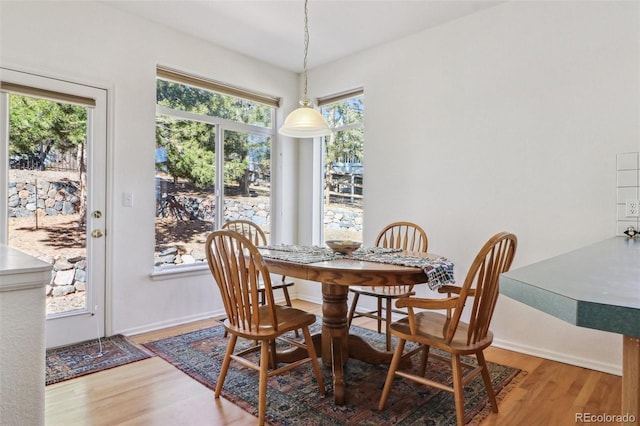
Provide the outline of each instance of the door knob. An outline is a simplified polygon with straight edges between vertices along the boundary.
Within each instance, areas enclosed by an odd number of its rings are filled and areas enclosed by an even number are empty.
[[[103,236],[102,230],[96,229],[91,232],[91,236],[95,238],[99,238]]]

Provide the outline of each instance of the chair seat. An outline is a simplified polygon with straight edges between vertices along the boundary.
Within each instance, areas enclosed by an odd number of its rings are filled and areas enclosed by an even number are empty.
[[[469,327],[467,323],[459,322],[455,335],[451,342],[448,344],[443,336],[443,332],[447,327],[450,320],[446,315],[434,312],[420,312],[415,314],[415,319],[417,330],[415,336],[411,332],[408,317],[395,322],[390,325],[390,329],[391,333],[399,338],[438,348],[456,354],[473,354],[491,345],[493,338],[492,332],[488,331],[486,337],[473,344],[467,344],[467,335]]]
[[[376,297],[385,298],[393,298],[408,297],[416,294],[414,291],[409,289],[405,286],[354,286],[349,288],[350,291],[358,294]]]
[[[271,340],[281,335],[286,332],[299,329],[313,324],[316,320],[315,315],[299,309],[286,306],[274,305],[273,307],[276,311],[278,321],[276,330],[271,326],[268,306],[263,305],[259,307],[261,322],[257,331],[247,328],[243,328],[231,325],[228,319],[224,321],[225,327],[232,333],[244,338],[255,340]]]

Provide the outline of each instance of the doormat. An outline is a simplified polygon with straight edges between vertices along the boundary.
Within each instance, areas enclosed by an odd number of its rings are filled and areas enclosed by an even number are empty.
[[[155,356],[141,346],[131,341],[121,334],[108,337],[84,342],[62,347],[48,349],[46,353],[46,385],[52,384],[123,365]]]
[[[388,370],[388,365],[372,365],[351,358],[345,367],[346,395],[346,406],[334,405],[331,370],[327,368],[322,369],[327,392],[324,398],[319,392],[309,364],[269,379],[267,395],[267,423],[274,425],[371,425],[456,425],[454,394],[397,378],[384,411],[378,411],[377,407]],[[143,344],[149,349],[188,375],[211,389],[215,388],[228,339],[224,337],[224,326],[216,326],[209,328]],[[222,396],[257,417],[258,373],[232,361],[223,386]],[[465,398],[467,422],[476,423],[492,412],[482,380],[479,376],[465,387]],[[526,373],[518,369],[488,362],[494,387],[499,401]],[[427,377],[439,380],[450,380],[451,374],[450,364],[431,357]],[[378,348],[384,348],[384,335],[370,330],[352,325],[349,332],[359,335]],[[235,349],[250,345],[250,341],[239,339]],[[466,362],[474,363],[475,359],[464,357]],[[312,333],[318,330],[318,324],[314,324]],[[412,365],[419,365],[416,357]]]

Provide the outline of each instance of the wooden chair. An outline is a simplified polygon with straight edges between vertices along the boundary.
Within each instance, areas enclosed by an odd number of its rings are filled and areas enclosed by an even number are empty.
[[[215,391],[215,398],[219,398],[231,360],[259,372],[259,391],[258,408],[260,425],[265,424],[267,383],[268,378],[310,362],[313,368],[320,392],[324,395],[325,391],[323,380],[309,328],[316,320],[315,315],[293,308],[275,304],[268,269],[261,255],[253,243],[243,235],[229,230],[219,230],[212,233],[207,237],[206,246],[207,261],[212,274],[219,288],[227,316],[224,325],[230,336]],[[279,367],[275,363],[275,339],[284,341],[291,345],[306,349],[308,357]],[[258,345],[234,354],[235,347],[238,337],[258,341]],[[294,340],[283,338],[282,335],[293,330],[303,330],[304,344]],[[267,303],[261,304],[259,293],[260,283],[263,283]],[[253,362],[245,356],[260,350],[259,363]]]
[[[224,223],[221,229],[230,229],[243,235],[249,239],[254,245],[259,246],[267,245],[267,240],[266,235],[262,229],[258,225],[251,221],[245,220],[235,220]],[[291,307],[292,305],[288,287],[293,286],[295,283],[291,281],[287,281],[284,275],[277,280],[272,278],[272,289],[276,290],[281,289],[284,295],[286,305]],[[263,285],[259,290],[263,305],[265,302],[265,293]]]
[[[392,313],[406,314],[405,310],[393,309],[392,302],[401,297],[407,297],[414,294],[413,285],[391,285],[372,287],[350,287],[350,291],[354,294],[348,317],[348,324],[351,325],[353,318],[368,317],[377,320],[377,332],[381,333],[381,323],[385,321],[386,345],[386,350],[391,351],[391,336],[389,332],[389,326],[392,321]],[[410,251],[422,252],[426,253],[428,248],[428,240],[425,231],[419,226],[410,222],[397,222],[387,225],[378,235],[375,243],[377,247],[391,248],[397,248]],[[360,295],[375,297],[377,301],[377,310],[371,311],[356,311]]]
[[[515,235],[508,233],[498,233],[486,242],[473,262],[462,287],[452,286],[444,286],[438,290],[442,293],[447,293],[448,297],[440,299],[410,298],[402,298],[397,301],[397,306],[408,308],[408,317],[391,324],[390,330],[399,340],[392,359],[378,408],[382,410],[387,402],[395,375],[399,376],[430,386],[454,393],[457,421],[457,425],[465,425],[464,395],[464,385],[481,373],[494,413],[498,411],[495,394],[483,352],[492,343],[493,334],[488,330],[499,292],[499,275],[510,268],[516,251],[517,239]],[[449,353],[453,376],[453,387],[424,378],[430,348],[433,346]],[[406,341],[417,342],[422,353],[420,375],[398,370]],[[468,298],[473,298],[468,323],[461,322],[460,318]],[[478,366],[464,364],[461,360],[461,355],[475,355]],[[415,308],[430,310],[447,310],[446,314],[425,311],[421,312],[413,312]],[[467,374],[463,375],[463,368],[472,370]],[[430,356],[441,358],[434,353]]]

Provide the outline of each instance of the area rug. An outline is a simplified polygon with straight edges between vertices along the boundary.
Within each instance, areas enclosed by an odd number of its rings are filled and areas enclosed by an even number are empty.
[[[323,368],[327,395],[323,397],[319,392],[309,364],[269,379],[267,395],[267,423],[274,425],[291,426],[318,425],[456,425],[456,418],[453,394],[398,378],[394,384],[385,410],[378,412],[377,407],[388,369],[387,365],[372,365],[351,358],[345,368],[345,380],[347,384],[346,401],[345,406],[336,406],[333,401],[333,389],[330,369]],[[147,343],[146,347],[190,376],[211,389],[215,388],[228,339],[224,337],[224,326],[217,326]],[[258,373],[232,361],[223,387],[222,396],[257,417]],[[467,422],[476,423],[491,411],[482,380],[479,376],[465,387],[465,397]],[[490,373],[499,399],[506,393],[505,387],[510,383],[516,383],[526,372],[489,362]],[[427,377],[451,382],[451,372],[449,364],[434,359],[429,362]],[[360,335],[379,348],[384,349],[384,335],[353,325],[350,332]],[[239,339],[236,349],[242,345],[246,348],[251,342]],[[321,330],[317,322],[313,327],[312,333]],[[417,365],[418,354],[412,364]],[[476,362],[467,357],[466,362]]]
[[[97,339],[67,346],[49,349],[46,353],[46,385],[52,384],[123,365],[151,357],[153,354],[137,344],[132,342],[122,335],[116,335],[100,339]]]

